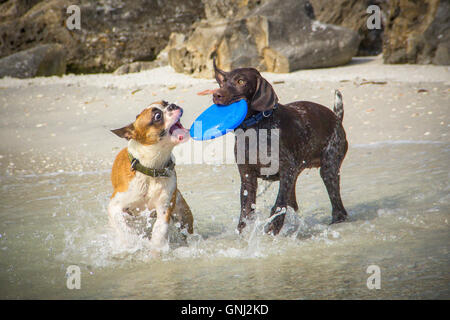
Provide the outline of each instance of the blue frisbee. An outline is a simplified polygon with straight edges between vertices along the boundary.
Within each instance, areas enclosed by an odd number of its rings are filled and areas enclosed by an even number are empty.
[[[213,104],[201,114],[197,118],[192,125],[190,129],[190,136],[195,140],[210,140],[221,136],[237,128],[243,121],[247,113],[248,106],[246,100],[240,100],[236,102],[228,105],[219,105]]]

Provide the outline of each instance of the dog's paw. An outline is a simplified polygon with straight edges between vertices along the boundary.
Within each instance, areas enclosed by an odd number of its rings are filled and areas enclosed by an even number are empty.
[[[341,212],[335,213],[337,212],[333,212],[332,216],[332,220],[331,224],[334,224],[343,222],[347,220],[347,213],[345,212]]]
[[[241,221],[243,220],[239,221],[238,225],[237,226],[237,230],[239,234],[241,234],[245,228],[246,226],[246,225],[245,221]]]
[[[274,235],[274,236],[278,234],[279,233],[283,226],[286,214],[286,210],[282,210],[282,211],[275,214],[271,217],[269,222],[264,226],[264,229],[265,233]]]

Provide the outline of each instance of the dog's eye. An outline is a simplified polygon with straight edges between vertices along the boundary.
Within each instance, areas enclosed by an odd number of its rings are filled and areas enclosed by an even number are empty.
[[[246,82],[244,81],[246,80],[240,79],[236,82],[240,85],[245,85]]]
[[[162,117],[161,113],[157,112],[159,113],[156,113],[154,114],[153,119],[155,121],[160,121]]]

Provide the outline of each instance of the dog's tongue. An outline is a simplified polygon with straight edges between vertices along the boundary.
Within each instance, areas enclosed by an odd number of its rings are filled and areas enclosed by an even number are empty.
[[[187,130],[183,128],[182,130],[184,131],[181,133],[177,133],[177,135],[176,136],[178,141],[181,142],[186,138],[188,132]]]
[[[187,138],[188,134],[188,130],[184,128],[180,122],[179,120],[178,122],[173,125],[170,129],[169,131],[172,136],[173,137],[179,142],[181,142],[185,140]]]

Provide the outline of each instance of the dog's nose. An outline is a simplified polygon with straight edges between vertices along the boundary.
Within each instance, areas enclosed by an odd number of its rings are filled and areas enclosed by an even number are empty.
[[[218,99],[220,99],[224,96],[219,92],[217,91],[213,93],[213,98]]]
[[[180,107],[174,104],[170,104],[167,108],[168,108],[168,111],[172,111],[178,109],[180,109]]]

